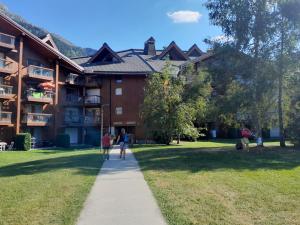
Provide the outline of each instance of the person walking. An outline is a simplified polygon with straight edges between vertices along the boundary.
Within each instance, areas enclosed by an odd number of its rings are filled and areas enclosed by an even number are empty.
[[[122,127],[121,132],[117,139],[117,142],[120,146],[120,158],[124,158],[122,159],[125,160],[126,149],[128,145],[129,139],[129,137],[124,128],[123,129]]]
[[[109,151],[111,147],[111,139],[109,134],[107,133],[106,132],[102,139],[102,142],[104,154],[103,157],[104,155],[104,159],[109,160]]]
[[[248,152],[249,150],[249,138],[250,138],[252,134],[250,130],[248,128],[244,127],[241,132],[242,140],[241,138],[242,145],[243,143],[243,148],[247,150]]]

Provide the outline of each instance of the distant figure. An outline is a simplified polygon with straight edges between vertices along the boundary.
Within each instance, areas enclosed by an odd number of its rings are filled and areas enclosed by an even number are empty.
[[[109,151],[111,147],[111,139],[108,133],[105,133],[105,134],[102,139],[102,143],[104,152],[104,159],[110,160],[109,159]]]
[[[120,146],[120,158],[124,158],[122,159],[125,160],[126,149],[128,145],[129,139],[129,137],[124,128],[123,129],[122,127],[121,132],[117,139],[117,142]]]
[[[248,152],[249,150],[249,142],[250,144],[249,138],[250,138],[252,134],[250,130],[247,128],[243,128],[241,132],[242,140],[241,138],[242,145],[243,143],[243,148],[247,150]]]

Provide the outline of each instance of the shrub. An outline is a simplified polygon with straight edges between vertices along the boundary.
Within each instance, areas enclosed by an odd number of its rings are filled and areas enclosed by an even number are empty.
[[[69,148],[70,146],[70,136],[67,134],[58,134],[56,137],[56,146],[58,147]]]
[[[15,140],[16,149],[19,150],[27,151],[31,149],[31,134],[29,133],[19,133],[21,134],[17,134]]]

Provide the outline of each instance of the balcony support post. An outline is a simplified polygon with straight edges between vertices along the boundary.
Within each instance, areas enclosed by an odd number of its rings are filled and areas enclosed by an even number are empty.
[[[59,93],[59,61],[56,61],[55,72],[55,90],[54,107],[54,137],[55,139],[58,132],[59,115],[58,97]]]
[[[18,134],[20,133],[21,109],[21,102],[22,84],[22,75],[23,57],[23,38],[21,35],[20,39],[19,48],[19,53],[18,70],[18,83],[17,100],[17,105],[16,126],[16,134]]]

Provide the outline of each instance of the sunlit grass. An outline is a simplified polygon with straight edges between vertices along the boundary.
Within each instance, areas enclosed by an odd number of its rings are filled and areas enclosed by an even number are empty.
[[[34,225],[41,224],[46,225],[51,224],[60,225],[64,224],[69,225],[74,224],[77,218],[89,191],[101,166],[102,161],[97,150],[79,150],[75,151],[43,150],[36,150],[27,152],[0,152],[0,225]]]
[[[292,148],[280,149],[277,142],[266,143],[267,147],[261,152],[252,151],[248,152],[238,152],[234,150],[235,141],[210,142],[206,141],[195,143],[183,143],[169,146],[151,145],[137,146],[134,151],[142,169],[146,180],[150,186],[166,218],[171,225],[192,224],[277,224],[300,224],[300,151],[296,151]]]

